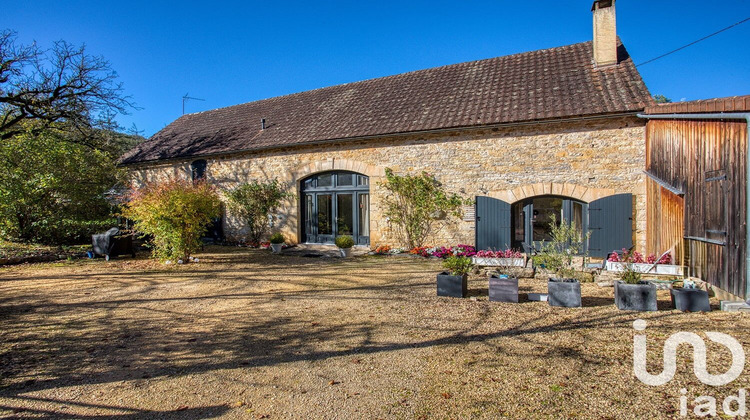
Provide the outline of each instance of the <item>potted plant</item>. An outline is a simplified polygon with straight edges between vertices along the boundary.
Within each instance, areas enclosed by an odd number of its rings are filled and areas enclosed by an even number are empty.
[[[646,281],[642,281],[642,274],[631,263],[624,265],[624,270],[620,272],[620,280],[615,281],[614,286],[615,303],[618,309],[622,310],[645,311],[657,311],[657,301],[656,286],[650,282]]]
[[[670,290],[672,305],[673,308],[681,311],[696,312],[710,312],[711,310],[708,291],[703,290],[698,288],[694,282],[690,280],[684,280],[682,288],[674,288]]]
[[[283,247],[285,240],[282,234],[278,232],[277,232],[270,236],[270,245],[272,249],[272,252],[276,254],[280,253]]]
[[[645,257],[638,251],[630,251],[623,248],[621,253],[615,252],[609,255],[605,266],[608,271],[619,272],[624,270],[625,265],[631,264],[633,269],[642,273],[662,275],[679,276],[683,275],[683,266],[673,264],[673,260],[670,252],[668,251],[658,257],[652,253]]]
[[[549,306],[570,307],[582,307],[580,281],[575,278],[576,271],[573,266],[574,257],[583,254],[583,246],[588,236],[583,236],[574,223],[556,222],[556,218],[552,216],[549,224],[552,240],[542,244],[540,253],[534,257],[534,264],[540,266],[553,273],[553,277],[548,277],[548,302]]]
[[[506,259],[507,265],[501,266],[497,269],[497,273],[490,276],[489,281],[489,300],[497,302],[507,302],[518,303],[519,299],[518,294],[518,279],[523,268],[516,265],[510,259]]]
[[[468,275],[473,265],[470,257],[465,257],[451,256],[444,260],[443,267],[447,270],[437,275],[437,296],[465,297],[467,293],[467,281]]]
[[[342,258],[349,257],[351,254],[351,249],[355,243],[353,237],[348,235],[343,235],[335,238],[335,243],[339,250]]]
[[[523,254],[518,251],[510,249],[496,251],[492,250],[484,250],[476,252],[473,258],[473,263],[478,266],[486,266],[507,267],[512,266],[521,267],[525,267],[526,263],[526,260]]]

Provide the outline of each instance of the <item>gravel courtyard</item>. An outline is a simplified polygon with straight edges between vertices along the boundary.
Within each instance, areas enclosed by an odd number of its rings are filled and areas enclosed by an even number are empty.
[[[681,345],[676,378],[660,388],[643,385],[632,373],[633,320],[648,320],[649,366],[652,373],[661,372],[663,340],[676,331],[729,333],[750,350],[750,314],[717,312],[684,314],[669,310],[669,292],[659,291],[661,312],[643,314],[618,311],[612,303],[613,289],[583,284],[584,309],[550,308],[545,302],[489,303],[486,277],[472,275],[469,300],[435,297],[435,277],[441,263],[420,258],[371,256],[346,259],[272,255],[267,251],[208,246],[197,264],[165,266],[144,257],[40,264],[0,268],[0,418],[296,418],[357,419],[384,418],[679,418],[681,388],[687,389],[691,414],[694,398],[702,394],[717,397],[719,411],[724,397],[750,387],[750,367],[733,383],[720,387],[703,386],[692,372],[692,349]],[[710,373],[723,373],[732,359],[727,349],[707,340]],[[543,280],[521,280],[522,293],[547,291]]]

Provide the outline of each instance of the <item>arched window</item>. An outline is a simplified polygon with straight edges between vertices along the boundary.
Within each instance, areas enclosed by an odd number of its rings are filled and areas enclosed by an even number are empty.
[[[309,243],[332,243],[336,236],[347,235],[352,236],[357,244],[365,245],[369,244],[369,177],[352,172],[340,171],[334,171],[316,174],[301,181],[301,197],[303,221],[302,241]]]
[[[193,161],[190,165],[191,171],[191,179],[194,181],[204,179],[207,165],[207,161],[203,159]]]

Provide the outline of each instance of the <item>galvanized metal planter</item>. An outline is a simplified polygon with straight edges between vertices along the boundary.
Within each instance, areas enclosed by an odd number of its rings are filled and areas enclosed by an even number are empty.
[[[449,272],[443,272],[437,275],[437,296],[459,297],[462,298],[466,296],[467,292],[467,281],[468,275],[455,276],[450,274]]]
[[[473,264],[477,266],[492,266],[515,267],[526,267],[526,262],[525,258],[498,258],[476,257],[472,257]]]
[[[711,311],[709,296],[707,291],[698,289],[671,289],[670,291],[672,302],[672,307],[677,310],[693,312],[707,312]]]
[[[649,282],[641,282],[638,284],[628,284],[618,280],[614,284],[615,305],[621,310],[644,311],[657,311],[657,302],[656,285]]]
[[[579,281],[575,279],[564,279],[548,278],[548,302],[550,306],[567,307],[582,307],[581,296],[581,286]]]
[[[666,264],[662,264],[634,263],[615,262],[607,261],[606,264],[606,270],[614,272],[620,272],[624,271],[626,265],[631,264],[633,270],[642,273],[662,275],[670,275],[681,276],[683,273],[683,266]]]
[[[270,244],[272,251],[272,253],[277,254],[279,254],[281,251],[283,247],[283,244]]]
[[[502,277],[492,274],[489,279],[489,300],[496,302],[507,302],[518,303],[519,299],[518,294],[518,278],[514,277]]]

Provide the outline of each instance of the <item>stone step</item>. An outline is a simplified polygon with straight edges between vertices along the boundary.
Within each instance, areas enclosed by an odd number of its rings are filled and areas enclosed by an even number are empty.
[[[747,302],[739,301],[720,301],[720,310],[728,312],[750,312],[750,306]]]

